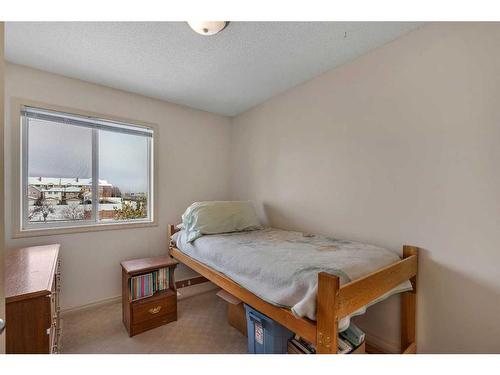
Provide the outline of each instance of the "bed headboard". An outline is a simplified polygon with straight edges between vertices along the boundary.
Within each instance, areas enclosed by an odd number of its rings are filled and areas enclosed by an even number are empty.
[[[169,224],[168,227],[168,238],[170,239],[172,235],[179,231],[180,230],[176,227],[177,226],[173,224]]]
[[[168,248],[175,247],[175,243],[172,241],[171,236],[175,233],[179,231],[180,229],[177,228],[176,225],[172,224],[169,224],[167,227],[167,231],[168,239],[167,237]]]

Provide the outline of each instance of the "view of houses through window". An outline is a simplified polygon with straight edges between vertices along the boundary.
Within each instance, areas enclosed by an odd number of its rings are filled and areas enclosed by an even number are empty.
[[[24,222],[30,224],[54,224],[68,222],[94,223],[135,220],[146,220],[150,218],[149,199],[151,168],[151,143],[152,132],[135,130],[131,127],[120,126],[84,119],[74,116],[33,109],[24,112],[24,138],[25,168],[24,203],[25,211]],[[95,185],[92,177],[97,175]],[[98,196],[98,200],[94,203],[94,196]]]
[[[43,221],[74,220],[90,220],[92,215],[92,178],[55,178],[38,176],[40,177],[29,177],[28,192],[29,211],[28,215],[31,222]],[[106,180],[99,179],[99,219],[130,219],[147,218],[147,192],[132,192],[122,193],[119,187],[114,186]]]

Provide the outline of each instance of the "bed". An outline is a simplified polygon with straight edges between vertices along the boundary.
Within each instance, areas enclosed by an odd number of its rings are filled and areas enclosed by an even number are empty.
[[[336,353],[338,332],[348,327],[350,317],[364,312],[367,307],[396,293],[401,294],[401,353],[416,353],[415,325],[417,260],[418,248],[413,246],[403,246],[403,259],[391,251],[371,245],[320,236],[269,228],[252,231],[203,236],[193,242],[187,240],[182,230],[178,231],[174,225],[169,225],[170,255],[207,278],[217,285],[315,345],[318,353]]]

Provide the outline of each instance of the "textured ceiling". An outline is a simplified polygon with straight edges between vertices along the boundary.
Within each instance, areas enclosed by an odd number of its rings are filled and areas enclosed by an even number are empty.
[[[298,84],[359,56],[420,26],[418,23],[369,22],[233,22],[219,34],[209,37],[196,34],[183,22],[6,22],[6,59],[11,62],[172,102],[225,115],[236,115]]]

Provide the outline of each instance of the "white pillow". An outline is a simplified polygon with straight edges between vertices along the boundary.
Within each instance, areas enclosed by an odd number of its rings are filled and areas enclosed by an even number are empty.
[[[187,241],[191,242],[205,234],[216,234],[262,229],[259,222],[254,208],[251,202],[247,201],[207,201],[205,202],[196,202],[189,206],[182,216],[182,223],[187,235]]]

